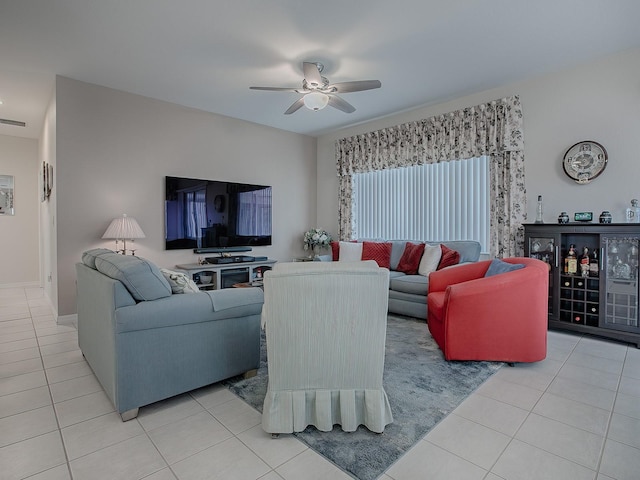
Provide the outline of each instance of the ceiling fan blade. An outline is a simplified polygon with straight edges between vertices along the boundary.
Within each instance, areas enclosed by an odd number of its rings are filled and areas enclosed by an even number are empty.
[[[303,67],[304,75],[306,82],[309,87],[314,88],[321,87],[323,84],[323,80],[317,65],[316,63],[307,62],[303,62]]]
[[[267,87],[251,86],[250,89],[258,90],[273,91],[293,92],[297,92],[298,89],[294,88],[278,87]]]
[[[292,114],[293,113],[300,109],[304,104],[304,97],[301,97],[290,106],[284,113],[286,115]]]
[[[329,85],[328,89],[329,88],[335,88],[335,93],[346,93],[355,92],[379,88],[381,87],[381,82],[378,80],[364,80],[362,81],[356,81],[342,82]]]
[[[327,104],[346,113],[352,113],[355,111],[355,107],[350,104],[341,98],[335,95],[328,95],[329,99]]]

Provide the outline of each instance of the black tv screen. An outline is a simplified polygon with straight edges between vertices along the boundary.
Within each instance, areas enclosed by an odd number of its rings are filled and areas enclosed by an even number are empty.
[[[183,249],[191,249],[215,252],[240,247],[267,246],[272,244],[272,188],[269,186],[220,181],[174,177],[166,176],[165,221],[166,250]]]

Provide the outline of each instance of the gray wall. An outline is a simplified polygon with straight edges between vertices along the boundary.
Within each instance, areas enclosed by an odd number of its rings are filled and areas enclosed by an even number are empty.
[[[411,121],[425,118],[515,94],[520,95],[523,107],[525,143],[525,162],[528,220],[534,222],[537,196],[543,195],[545,222],[556,222],[560,211],[567,211],[573,219],[573,212],[592,211],[596,219],[602,210],[610,210],[614,221],[624,222],[623,212],[633,198],[640,198],[640,168],[637,137],[640,130],[640,49],[634,49],[574,68],[512,84],[436,105],[428,106],[318,137],[318,193],[317,208],[318,224],[337,233],[338,183],[335,164],[335,140],[341,138]],[[561,161],[565,152],[571,145],[583,140],[594,140],[604,145],[609,155],[609,163],[603,174],[590,184],[578,185],[564,174]]]
[[[56,162],[57,218],[56,222],[58,306],[59,316],[75,313],[75,265],[84,250],[96,247],[114,248],[114,242],[100,239],[112,219],[124,213],[137,219],[147,238],[136,241],[137,254],[170,269],[180,263],[194,263],[198,257],[190,250],[164,251],[164,176],[169,175],[273,185],[273,247],[254,247],[253,254],[286,261],[302,252],[302,233],[315,224],[316,174],[316,138],[283,131],[73,80],[59,76],[56,81]]]
[[[38,238],[39,231],[38,222],[39,194],[38,174],[39,170],[38,153],[38,144],[36,140],[26,138],[0,135],[0,175],[14,175],[14,196],[15,216],[0,215],[0,286],[38,286],[40,282]]]

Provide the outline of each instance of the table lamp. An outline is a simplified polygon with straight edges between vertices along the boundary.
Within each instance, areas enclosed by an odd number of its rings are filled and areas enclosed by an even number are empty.
[[[138,238],[145,238],[145,235],[138,223],[135,219],[124,214],[123,213],[122,217],[114,218],[102,237],[104,239],[115,239],[116,243],[116,252],[126,255],[127,250],[127,240],[133,241]],[[118,251],[118,241],[123,240],[123,249]],[[135,250],[131,248],[131,254],[135,256]]]

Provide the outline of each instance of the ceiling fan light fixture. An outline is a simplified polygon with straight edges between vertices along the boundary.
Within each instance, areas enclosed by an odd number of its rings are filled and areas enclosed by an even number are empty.
[[[342,82],[331,84],[327,78],[320,75],[324,67],[321,63],[303,62],[304,77],[302,83],[302,88],[276,87],[265,87],[253,86],[249,89],[286,92],[294,92],[302,95],[284,112],[285,116],[296,112],[304,106],[311,110],[316,111],[324,109],[327,105],[348,114],[356,111],[355,107],[336,94],[356,92],[380,88],[382,83],[378,80],[367,80]]]
[[[317,111],[322,109],[326,107],[330,98],[325,94],[317,91],[308,93],[304,97],[304,103],[307,108],[311,110]]]

